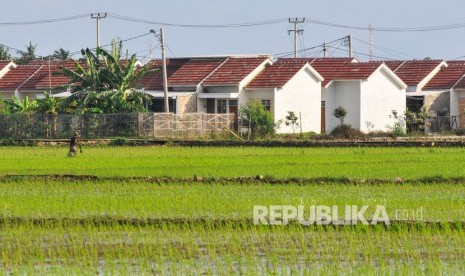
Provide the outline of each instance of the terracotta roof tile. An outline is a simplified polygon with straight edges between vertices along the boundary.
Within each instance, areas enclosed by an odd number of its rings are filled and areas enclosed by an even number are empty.
[[[10,62],[11,64],[11,61],[5,60],[0,60],[0,70],[7,66]]]
[[[180,67],[169,77],[168,82],[171,85],[198,85],[203,80],[211,73],[220,65],[224,62],[224,59],[191,59],[185,63]]]
[[[352,58],[316,58],[312,59],[304,58],[289,59],[279,59],[279,61],[290,63],[294,62],[297,63],[303,64],[307,62],[324,78],[322,85],[325,86],[330,82],[334,80],[351,80],[366,79],[373,74],[376,69],[379,68],[380,64],[372,63],[362,63],[356,62],[356,60]]]
[[[267,57],[230,57],[215,71],[202,83],[205,85],[238,85],[245,78],[267,60],[270,59]]]
[[[20,86],[38,70],[41,68],[41,65],[20,65],[14,69],[10,70],[7,74],[0,79],[0,90],[5,91],[13,91],[20,87]]]
[[[168,86],[193,86],[197,85],[219,66],[226,58],[213,58],[209,59],[205,58],[206,59],[168,59],[167,64]],[[149,69],[155,70],[155,71],[145,76],[140,80],[140,84],[147,90],[163,90],[162,60],[151,60],[148,64]]]
[[[75,66],[74,61],[67,61],[53,62],[51,63],[43,61],[34,61],[33,64],[23,65],[19,65],[15,68],[11,69],[7,74],[0,79],[0,89],[11,91],[21,88],[18,90],[44,90],[53,89],[68,84],[70,79],[62,74],[61,73],[63,67],[72,68]]]
[[[409,86],[416,86],[422,81],[435,69],[444,61],[441,60],[408,60],[404,61],[384,61],[385,64],[393,71]],[[381,63],[379,62],[373,62],[376,63]]]
[[[465,80],[463,80],[465,75],[465,61],[447,61],[448,66],[443,68],[425,85],[423,89],[427,90],[450,89],[454,87],[459,88],[465,88]]]
[[[272,66],[268,66],[256,77],[246,86],[249,88],[279,88],[283,87],[286,83],[300,71],[306,63],[302,64],[298,63],[288,63],[277,60]]]

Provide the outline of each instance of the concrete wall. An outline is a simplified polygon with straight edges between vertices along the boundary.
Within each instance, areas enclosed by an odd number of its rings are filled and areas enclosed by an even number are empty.
[[[465,112],[465,90],[458,90],[456,91],[457,95],[457,103],[456,108],[457,106],[457,111],[456,116],[460,116],[459,119],[459,128],[465,128],[465,115],[462,114]]]
[[[396,111],[399,116],[402,116],[406,108],[406,91],[399,86],[389,75],[382,70],[378,70],[373,73],[368,80],[362,83],[361,96],[361,103],[360,130],[364,132],[377,131],[389,131],[396,121],[392,117],[392,111]]]
[[[460,114],[458,104],[459,99],[458,94],[461,92],[454,89],[451,89],[449,93],[450,93],[450,115],[453,116],[457,116]]]
[[[177,113],[180,114],[193,113],[197,112],[197,104],[196,95],[194,94],[188,94],[190,95],[182,96],[178,96],[177,99]]]
[[[284,124],[288,111],[293,111],[299,119],[301,116],[301,124],[297,131],[300,131],[300,126],[303,132],[311,132],[321,133],[321,82],[314,77],[309,71],[304,69],[300,71],[281,89],[277,89],[275,95],[274,121],[283,121],[279,130],[277,131],[280,133],[292,133],[293,131],[292,127]]]
[[[9,100],[15,95],[14,92],[0,92],[0,99],[5,100]]]
[[[345,123],[350,125],[354,128],[361,128],[360,119],[360,96],[361,83],[358,81],[335,81],[327,88],[323,91],[326,108],[325,112],[326,128],[326,133],[329,133],[340,124],[340,121],[332,115],[332,114],[337,107],[342,106],[346,109],[348,113],[345,119]]]
[[[443,114],[442,116],[450,114],[450,93],[448,92],[444,92],[442,93],[438,93],[426,95],[424,97],[424,105],[430,113],[434,115]]]

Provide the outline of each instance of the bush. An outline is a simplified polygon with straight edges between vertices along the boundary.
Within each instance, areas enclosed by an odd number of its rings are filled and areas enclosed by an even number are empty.
[[[277,125],[274,121],[271,115],[265,109],[262,104],[256,103],[250,103],[240,107],[240,116],[243,127],[249,128],[250,134],[251,139],[254,140],[258,138],[266,138],[272,136],[275,132]]]
[[[461,136],[465,136],[465,129],[461,128],[463,129],[458,129],[454,130],[455,135]]]
[[[358,129],[354,129],[350,126],[352,125],[345,124],[343,124],[336,127],[336,128],[331,131],[330,135],[336,138],[349,139],[365,139],[369,136]]]
[[[109,145],[110,144],[112,146],[124,146],[128,144],[128,142],[126,138],[117,138],[117,139],[110,141]]]

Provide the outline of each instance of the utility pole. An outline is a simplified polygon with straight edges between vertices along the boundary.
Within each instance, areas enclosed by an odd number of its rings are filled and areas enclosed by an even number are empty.
[[[154,30],[150,30],[150,33],[153,33],[160,41],[162,53],[162,64],[163,80],[164,100],[165,113],[169,113],[169,107],[168,90],[166,61],[165,50],[164,39],[164,35],[163,28],[160,28],[160,34],[157,34]]]
[[[374,52],[373,47],[374,49],[374,44],[373,29],[373,25],[371,24],[369,25],[370,35],[370,61],[373,61],[373,56]]]
[[[303,34],[304,29],[298,29],[297,26],[298,24],[303,23],[305,22],[305,18],[300,18],[300,19],[296,17],[296,18],[291,19],[290,17],[288,22],[294,24],[294,29],[292,30],[288,30],[288,35],[290,35],[293,31],[294,35],[294,57],[297,58],[297,35],[299,34]]]
[[[352,58],[353,56],[352,41],[352,36],[350,35],[348,35],[348,57]]]
[[[326,41],[324,41],[323,46],[323,57],[326,58],[327,56],[327,45]]]
[[[96,19],[97,23],[97,47],[100,47],[100,20],[101,18],[105,18],[107,17],[107,13],[106,12],[104,13],[91,13],[91,17],[92,19]]]

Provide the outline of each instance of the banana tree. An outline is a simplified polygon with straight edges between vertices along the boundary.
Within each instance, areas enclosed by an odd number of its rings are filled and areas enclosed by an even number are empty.
[[[52,115],[52,120],[53,124],[52,127],[53,133],[51,133],[49,128],[47,127],[47,134],[46,132],[47,137],[51,136],[52,135],[54,136],[57,132],[57,114],[61,111],[62,107],[62,102],[59,98],[53,97],[48,93],[46,91],[44,94],[44,98],[38,99],[36,100],[37,104],[37,105],[36,109],[38,113],[45,114],[45,122],[46,126],[50,125],[49,124],[49,116],[46,115]]]
[[[81,50],[84,62],[82,63],[75,61],[75,70],[63,68],[63,73],[70,78],[68,88],[72,94],[69,98],[65,100],[64,104],[68,106],[75,106],[75,113],[79,114],[86,113],[106,113],[129,112],[138,112],[145,109],[146,103],[151,99],[146,95],[136,91],[137,85],[137,81],[150,71],[144,68],[137,68],[136,64],[137,60],[135,54],[128,60],[124,62],[120,61],[121,53],[121,43],[119,47],[113,42],[113,51],[109,52],[101,48],[97,48],[95,54],[89,49]]]

